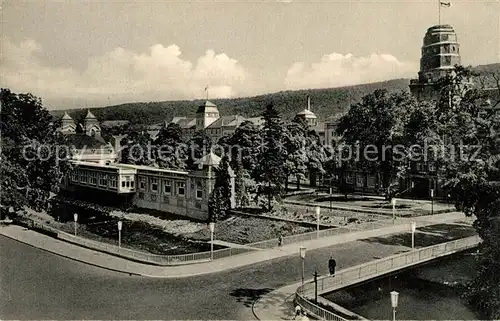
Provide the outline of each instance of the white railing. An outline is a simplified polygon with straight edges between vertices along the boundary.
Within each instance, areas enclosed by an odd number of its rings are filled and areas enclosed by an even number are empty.
[[[418,249],[373,261],[340,271],[333,276],[325,276],[318,278],[317,283],[318,294],[326,293],[364,281],[392,272],[441,257],[465,250],[477,246],[481,240],[479,236],[474,236]],[[315,287],[314,281],[310,281],[297,289],[296,294],[297,303],[306,311],[308,311],[320,318],[326,320],[348,320],[313,303],[308,297],[314,295]]]
[[[147,253],[126,248],[115,245],[91,240],[69,234],[62,232],[58,232],[58,238],[68,242],[77,244],[86,247],[137,261],[152,264],[165,266],[172,265],[178,265],[194,263],[198,263],[210,261],[211,257],[211,252],[209,251],[176,255],[162,255]],[[252,251],[254,249],[246,248],[227,248],[213,251],[213,259],[218,259]]]
[[[161,255],[138,251],[112,244],[96,241],[66,233],[44,224],[35,223],[37,227],[54,232],[61,239],[68,242],[106,253],[141,262],[163,266],[201,263],[209,261],[211,256],[209,251],[176,255]],[[283,245],[287,245],[329,237],[336,236],[344,242],[352,241],[361,238],[368,238],[385,234],[389,232],[396,233],[410,230],[410,226],[405,224],[393,226],[370,230],[357,230],[345,227],[335,228],[311,232],[283,237]],[[213,251],[213,259],[220,259],[262,249],[267,249],[279,247],[278,237],[274,239],[247,244],[243,247],[222,249]],[[32,222],[33,220],[27,219]]]

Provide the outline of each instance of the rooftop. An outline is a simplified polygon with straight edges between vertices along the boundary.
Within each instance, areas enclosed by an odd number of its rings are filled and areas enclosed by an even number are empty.
[[[116,127],[128,124],[130,122],[127,120],[108,120],[101,123],[101,127],[106,128]]]
[[[104,148],[108,146],[104,140],[99,136],[94,136],[94,137],[79,133],[74,133],[64,136],[68,139],[67,143],[69,146],[73,146],[77,149],[93,149]]]
[[[196,112],[198,115],[198,113],[213,112],[218,112],[217,106],[211,102],[207,100],[200,105],[199,106]]]
[[[105,168],[119,170],[124,169],[133,170],[133,168],[125,168],[121,166],[123,164],[113,163],[108,165],[104,164],[96,163],[92,162],[88,162],[77,160],[71,160],[70,162],[75,165],[78,166],[84,166],[98,168]]]
[[[298,113],[297,115],[301,116],[305,116],[307,118],[317,118],[315,114],[310,110],[308,109],[304,109],[304,110]]]
[[[195,162],[194,164],[198,165],[211,166],[217,166],[220,164],[221,160],[220,156],[215,155],[212,151],[208,154],[207,154],[200,159]]]
[[[166,173],[179,174],[183,175],[184,174],[188,174],[188,172],[184,171],[174,170],[170,169],[166,169],[150,166],[139,165],[127,164],[118,163],[113,165],[123,168],[128,168],[140,170],[144,170],[162,172]]]
[[[67,112],[65,112],[62,118],[62,120],[72,120],[72,116],[71,118]]]
[[[89,109],[85,118],[86,119],[96,119],[95,115],[94,115]]]
[[[208,128],[218,128],[227,126],[228,127],[237,127],[246,120],[245,118],[239,115],[229,115],[227,116],[223,116],[219,117],[216,121],[209,125]]]

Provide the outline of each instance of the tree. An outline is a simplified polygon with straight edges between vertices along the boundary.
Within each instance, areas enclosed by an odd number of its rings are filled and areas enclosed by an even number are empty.
[[[65,141],[64,135],[57,132],[52,122],[52,118],[47,110],[43,107],[41,99],[29,94],[16,94],[7,89],[1,89],[0,99],[1,105],[1,160],[0,164],[1,204],[2,208],[12,208],[17,211],[24,206],[28,206],[38,210],[46,209],[49,203],[50,193],[57,193],[63,178],[71,168],[68,161],[71,156],[71,152]]]
[[[216,222],[218,219],[226,217],[229,209],[231,208],[231,199],[232,195],[231,186],[231,181],[229,161],[228,157],[224,156],[221,160],[220,164],[216,170],[216,177],[213,191],[210,196],[209,201],[209,222]]]
[[[478,270],[474,279],[467,287],[466,298],[488,318],[495,319],[500,318],[500,246],[500,85],[498,81],[496,90],[486,90],[470,83],[475,76],[471,69],[456,65],[455,71],[440,80],[438,86],[440,95],[436,105],[420,104],[410,115],[405,131],[405,140],[418,143],[427,140],[436,145],[439,152],[432,155],[438,167],[438,171],[444,182],[443,187],[448,189],[457,209],[464,212],[468,216],[474,215],[476,219],[474,225],[482,241],[478,249]],[[500,79],[497,75],[493,75],[493,79]]]
[[[155,151],[151,143],[151,139],[149,133],[146,131],[141,131],[131,130],[127,135],[127,137],[123,138],[121,142],[122,147],[121,156],[121,162],[126,164],[143,165],[152,165],[154,162],[154,155]]]
[[[236,165],[236,160],[240,160],[242,165],[245,170],[250,172],[253,171],[257,163],[257,156],[262,143],[261,133],[258,127],[253,123],[249,121],[244,121],[241,125],[236,128],[234,133],[228,138],[225,148],[230,156],[231,162],[232,165]]]
[[[271,210],[271,201],[273,197],[280,197],[282,193],[283,183],[286,178],[283,166],[287,157],[287,152],[285,147],[283,138],[284,134],[283,124],[280,116],[272,104],[268,104],[263,115],[264,123],[262,131],[263,145],[257,157],[257,163],[253,172],[253,176],[257,183],[260,183],[258,194],[266,192],[268,199],[268,210]]]
[[[300,123],[301,119],[299,117],[298,121],[293,121],[286,125],[284,132],[284,143],[287,154],[286,160],[283,166],[286,177],[285,182],[285,189],[288,189],[288,180],[290,176],[295,176],[297,183],[297,189],[299,189],[301,180],[305,179],[305,172],[307,171],[308,159],[306,152],[306,143],[305,130],[304,126]]]
[[[238,162],[235,169],[235,197],[236,207],[244,207],[249,205],[250,198],[249,193],[252,187],[252,184],[250,176],[246,170],[242,167],[241,162]]]
[[[440,84],[442,98],[439,103],[440,118],[442,133],[445,140],[445,157],[440,157],[440,164],[445,175],[445,186],[449,189],[458,210],[464,211],[468,215],[475,215],[476,219],[474,225],[479,235],[483,240],[479,247],[478,272],[475,279],[470,283],[466,295],[470,302],[489,318],[494,319],[500,318],[500,250],[500,105],[500,90],[499,75],[492,75],[497,81],[497,88],[493,91],[488,91],[473,87],[469,82],[475,75],[470,68],[456,67],[455,73],[443,78]],[[457,156],[457,146],[459,151]]]
[[[349,149],[356,148],[356,159],[349,158],[349,165],[368,172],[376,172],[381,174],[382,188],[387,189],[390,185],[392,175],[395,174],[400,163],[394,155],[395,150],[393,147],[402,143],[402,134],[407,115],[406,110],[417,103],[407,92],[399,92],[391,94],[385,90],[378,90],[363,97],[361,102],[352,106],[347,114],[341,118],[337,132]]]
[[[161,129],[155,141],[156,160],[160,168],[186,169],[186,154],[187,150],[185,148],[183,140],[182,129],[178,124],[172,123]]]
[[[187,143],[188,148],[187,153],[188,153],[187,158],[187,168],[193,167],[196,160],[201,159],[205,155],[209,153],[212,147],[212,141],[209,136],[205,134],[204,130],[200,130],[195,133]]]

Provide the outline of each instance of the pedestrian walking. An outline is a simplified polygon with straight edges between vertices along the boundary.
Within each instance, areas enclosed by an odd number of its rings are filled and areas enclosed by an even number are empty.
[[[332,276],[336,275],[335,274],[336,264],[336,260],[332,257],[330,257],[328,264],[331,277]]]
[[[301,315],[301,307],[297,304],[295,307],[295,314],[292,320],[294,320],[298,317],[297,316]]]
[[[278,243],[279,247],[282,247],[283,245],[283,236],[281,232],[280,231],[278,238]]]

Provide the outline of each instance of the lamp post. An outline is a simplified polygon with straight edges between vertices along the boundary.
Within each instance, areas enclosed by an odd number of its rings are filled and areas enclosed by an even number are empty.
[[[78,214],[75,213],[74,216],[74,234],[76,237],[77,233],[77,226]]]
[[[432,189],[430,190],[431,202],[431,215],[433,215],[433,203],[434,193],[434,189]]]
[[[318,296],[318,276],[319,276],[317,271],[316,269],[313,275],[314,276],[315,288],[315,301],[317,304],[318,300],[317,298]]]
[[[329,191],[330,205],[330,212],[332,212],[332,188],[330,185],[330,187]],[[330,183],[331,186],[331,182]]]
[[[118,229],[118,246],[121,247],[121,235],[122,225],[122,221],[118,221],[118,225],[117,223]]]
[[[213,260],[213,242],[214,236],[215,224],[214,222],[210,222],[209,225],[211,241],[210,242],[210,259]]]
[[[416,226],[416,222],[412,222],[411,224],[412,238],[412,249],[414,249],[415,237]]]
[[[305,270],[304,264],[306,251],[306,247],[302,246],[300,246],[299,253],[300,253],[300,257],[302,262],[302,287],[304,284],[304,268]]]
[[[398,297],[399,293],[395,291],[393,291],[389,294],[391,294],[391,303],[393,310],[393,321],[397,320],[396,319],[396,309],[398,305]]]
[[[316,207],[317,224],[317,237],[319,240],[320,224],[320,207],[318,207],[320,206]]]
[[[393,221],[393,225],[395,225],[395,212],[396,200],[394,197],[392,200],[392,207]]]

